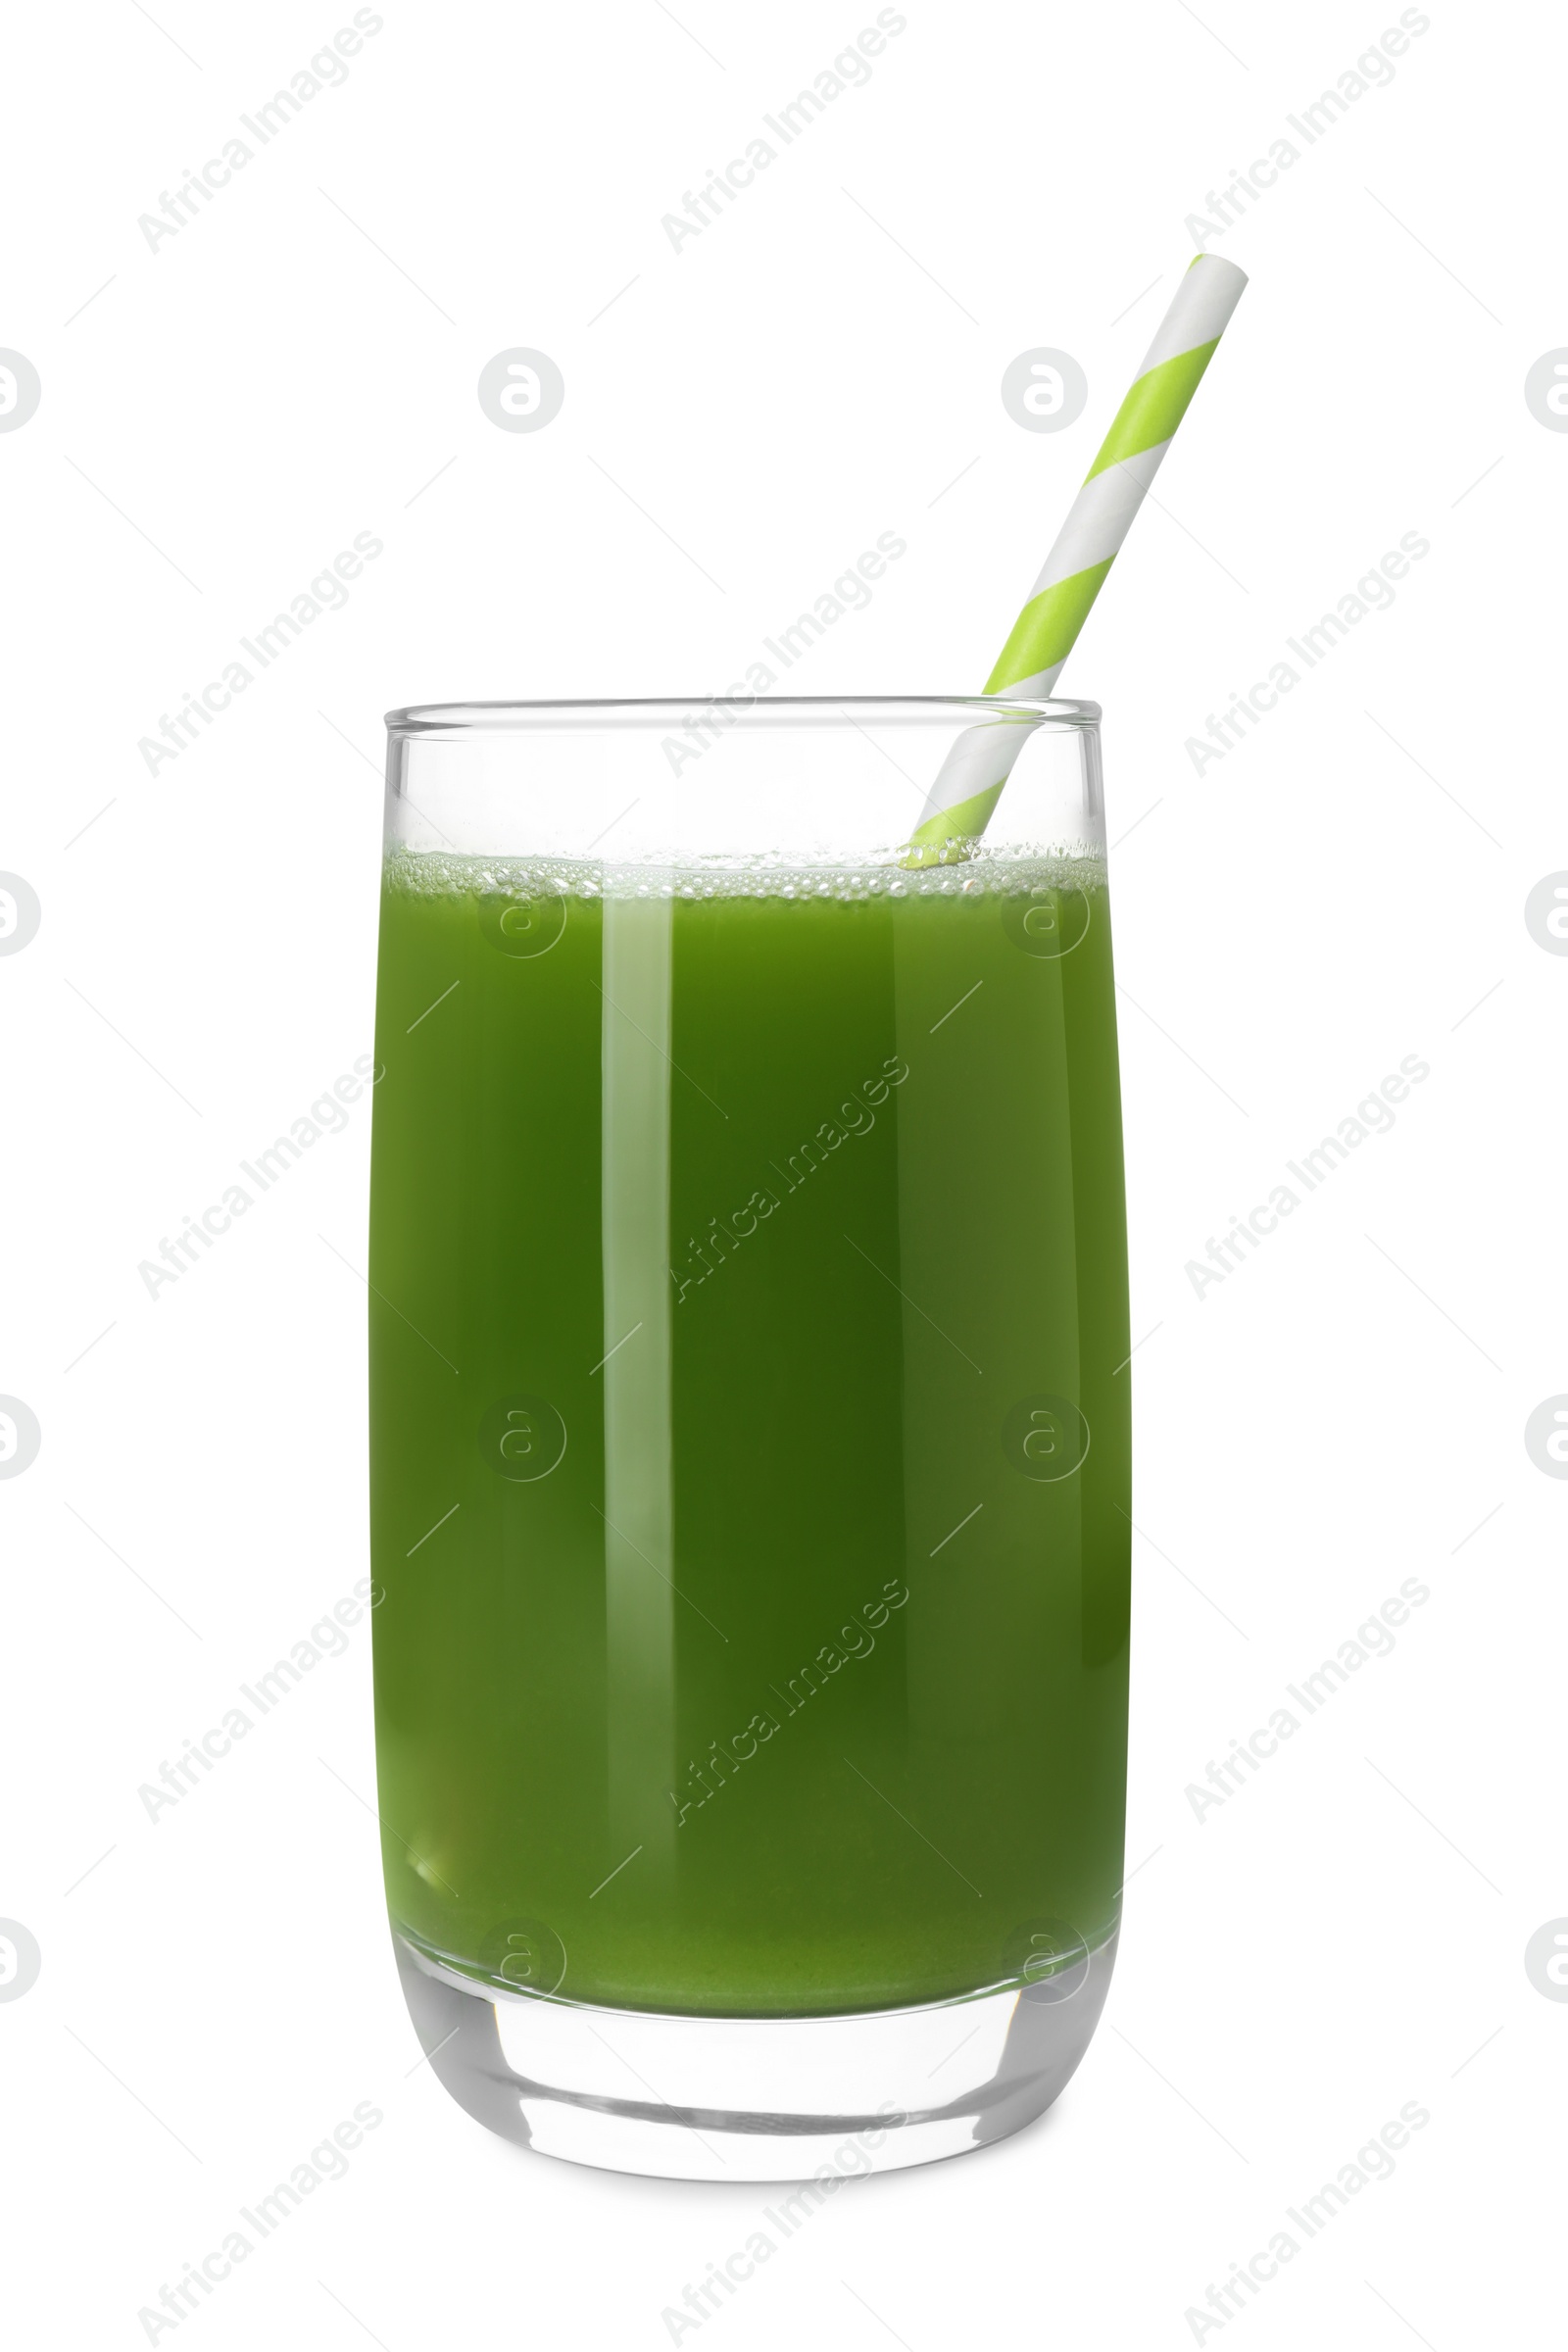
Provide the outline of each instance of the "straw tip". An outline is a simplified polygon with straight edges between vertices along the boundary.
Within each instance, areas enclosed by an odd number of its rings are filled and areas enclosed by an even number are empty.
[[[1225,257],[1206,252],[1200,252],[1189,266],[1192,270],[1202,264],[1207,265],[1211,275],[1215,269],[1224,272],[1234,283],[1238,294],[1249,282],[1249,276],[1240,267]]]

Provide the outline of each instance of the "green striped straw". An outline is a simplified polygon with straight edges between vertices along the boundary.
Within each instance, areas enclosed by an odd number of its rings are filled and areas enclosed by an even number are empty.
[[[1202,253],[1192,263],[1054,543],[984,690],[987,696],[1034,700],[1049,697],[1248,281],[1242,270],[1218,256]],[[923,863],[951,842],[983,834],[1028,730],[995,721],[969,729],[952,746],[909,842]]]

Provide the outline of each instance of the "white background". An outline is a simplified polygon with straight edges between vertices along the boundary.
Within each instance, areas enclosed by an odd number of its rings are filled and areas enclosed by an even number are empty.
[[[1063,683],[1103,702],[1125,1057],[1139,1448],[1128,1919],[1108,2013],[1081,2073],[1042,2126],[983,2155],[844,2191],[697,2332],[715,2345],[1188,2344],[1187,2312],[1409,2100],[1431,2123],[1220,2334],[1271,2345],[1534,2342],[1560,2196],[1563,2007],[1528,1982],[1523,1947],[1568,1901],[1558,1820],[1564,1487],[1526,1456],[1526,1415],[1568,1385],[1560,1230],[1563,960],[1526,931],[1526,893],[1568,861],[1558,704],[1564,438],[1526,409],[1526,370],[1568,338],[1560,232],[1561,18],[1438,1],[1396,70],[1309,147],[1288,127],[1399,15],[1369,0],[1047,9],[913,0],[886,53],[714,223],[675,252],[660,222],[874,20],[869,5],[612,0],[594,11],[389,3],[350,71],[156,252],[136,222],[331,38],[349,8],[93,0],[26,14],[9,35],[4,343],[40,371],[38,414],[1,440],[9,688],[0,861],[39,893],[38,937],[0,965],[8,1201],[0,1385],[39,1416],[39,1457],[0,1491],[6,1838],[0,1905],[42,1948],[37,1984],[0,2010],[10,2325],[19,2343],[140,2344],[139,2311],[364,2100],[383,2125],[177,2331],[181,2345],[665,2344],[662,2312],[753,2231],[768,2192],[625,2180],[533,2158],[485,2135],[417,2063],[382,1923],[366,1628],[175,1808],[149,1822],[136,1790],[364,1575],[365,1106],[156,1301],[136,1267],[370,1046],[382,711],[420,699],[719,690],[884,530],[909,552],[792,673],[793,692],[976,690],[1193,247],[1185,218],[1284,134],[1300,160],[1217,238],[1253,281]],[[1198,1298],[1184,1266],[1409,1054],[1431,1077],[1238,1272]],[[1185,1791],[1409,1576],[1431,1589],[1406,1627],[1253,1780],[1200,1821]],[[196,744],[150,775],[137,744],[364,530],[385,553]],[[1409,531],[1432,551],[1241,746],[1198,774],[1184,745]],[[567,397],[547,430],[504,434],[477,406],[480,367],[516,344],[556,359]],[[1089,407],[1059,434],[1020,430],[998,396],[1004,368],[1036,345],[1081,362]]]

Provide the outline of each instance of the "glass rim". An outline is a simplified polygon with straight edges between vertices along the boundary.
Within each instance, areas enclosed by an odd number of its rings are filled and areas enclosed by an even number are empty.
[[[497,701],[411,706],[384,713],[389,739],[520,736],[542,727],[659,727],[698,710],[733,713],[737,721],[763,713],[793,725],[860,724],[855,713],[881,712],[880,723],[899,726],[959,725],[1011,716],[1037,729],[1093,732],[1102,716],[1101,705],[1085,700],[969,695],[864,695],[795,697],[709,696],[686,698],[661,697]]]

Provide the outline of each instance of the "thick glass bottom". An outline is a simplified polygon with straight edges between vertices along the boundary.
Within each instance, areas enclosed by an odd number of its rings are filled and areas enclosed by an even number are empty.
[[[460,2105],[502,2137],[569,2162],[651,2176],[710,2180],[816,2182],[822,2196],[837,2180],[935,2161],[1004,2138],[1037,2119],[1063,2088],[1088,2047],[1107,1991],[1115,1951],[1114,1936],[1063,1975],[910,2009],[809,2018],[691,2017],[601,2008],[481,1986],[435,1962],[393,1933],[407,2005],[433,2071]]]

